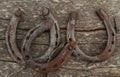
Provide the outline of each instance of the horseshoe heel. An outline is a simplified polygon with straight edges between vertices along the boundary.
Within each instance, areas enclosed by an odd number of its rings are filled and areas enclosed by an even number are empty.
[[[111,23],[112,22],[108,16],[105,12],[106,11],[104,11],[101,9],[100,8],[97,12],[97,13],[103,22],[106,28],[108,36],[108,41],[106,47],[101,54],[100,54],[96,56],[90,56],[86,55],[83,51],[79,49],[78,45],[76,45],[76,47],[73,53],[74,56],[78,58],[76,59],[79,59],[91,62],[98,62],[103,61],[109,58],[112,54],[114,52],[115,44],[116,39],[115,38],[116,35],[114,27]],[[71,23],[73,20],[73,19],[71,20],[69,20],[67,28],[67,38],[68,36],[67,40],[69,41],[70,39],[76,41],[75,39],[74,32],[74,28],[75,24],[74,27]],[[75,20],[74,18],[74,20],[74,22]]]
[[[6,33],[6,42],[8,50],[8,51],[10,55],[14,60],[15,61],[18,63],[22,64],[25,63],[23,59],[22,54],[20,52],[16,43],[16,29],[21,17],[22,13],[23,12],[19,9],[18,8],[15,12],[15,13],[12,18],[8,26]]]

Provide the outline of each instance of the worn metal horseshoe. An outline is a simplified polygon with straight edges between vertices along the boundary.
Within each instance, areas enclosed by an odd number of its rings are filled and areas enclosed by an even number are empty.
[[[21,53],[19,49],[18,48],[17,44],[16,43],[16,29],[21,17],[22,13],[22,11],[18,8],[15,12],[15,13],[12,18],[8,26],[6,33],[6,42],[8,50],[8,51],[10,55],[14,60],[15,61],[18,63],[22,64],[26,63],[25,62]]]
[[[54,71],[58,69],[64,61],[65,60],[70,56],[75,45],[75,43],[71,41],[66,44],[64,40],[63,42],[64,42],[64,44],[62,43],[61,45],[60,40],[60,36],[58,24],[57,22],[52,15],[53,14],[49,14],[48,18],[44,18],[46,19],[42,21],[44,22],[41,22],[40,26],[38,26],[30,30],[26,36],[23,43],[22,48],[22,52],[23,54],[27,65],[37,71],[42,73],[46,73]],[[50,46],[47,51],[48,53],[44,55],[44,59],[45,61],[48,60],[47,63],[42,62],[41,64],[41,62],[37,63],[39,62],[35,62],[37,61],[33,59],[31,54],[30,51],[30,47],[31,43],[35,37],[39,34],[39,35],[48,30],[49,30],[50,30],[50,38],[51,36],[50,40],[51,38]],[[54,56],[57,56],[53,59],[49,59],[49,56],[50,58],[57,50],[57,52],[60,51],[57,55]],[[43,56],[39,58],[36,60],[41,60],[39,59],[43,60]],[[65,46],[64,48],[62,47]],[[52,55],[50,55],[51,53]]]
[[[29,51],[31,43],[34,38],[37,37],[38,33],[39,35],[46,31],[50,30],[50,43],[48,48],[45,54],[42,56],[34,60],[45,61],[47,61],[50,56],[50,55],[55,48],[56,47],[59,45],[60,41],[60,34],[58,22],[56,21],[52,15],[53,14],[49,14],[49,18],[46,18],[42,21],[40,25],[35,27],[30,30],[29,31],[26,36],[24,40],[23,39],[23,44],[21,49],[23,50],[21,50],[24,56],[24,59],[27,60],[32,59],[32,55],[30,55],[30,51],[29,53],[30,49]]]
[[[100,62],[105,60],[109,58],[112,54],[114,52],[116,40],[116,32],[114,28],[114,24],[113,26],[112,22],[109,17],[104,10],[100,9],[96,11],[98,12],[97,13],[100,18],[104,24],[106,28],[108,37],[107,45],[106,46],[102,53],[101,53],[98,55],[94,56],[90,56],[86,55],[83,51],[79,49],[78,45],[77,44],[74,50],[73,55],[79,60],[83,60],[91,62]],[[68,43],[70,41],[76,41],[74,34],[74,30],[77,20],[77,12],[72,12],[71,14],[70,12],[69,19],[67,27],[67,39]]]

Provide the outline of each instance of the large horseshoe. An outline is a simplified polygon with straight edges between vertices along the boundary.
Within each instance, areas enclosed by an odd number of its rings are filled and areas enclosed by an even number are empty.
[[[8,26],[6,33],[6,42],[8,50],[8,51],[10,55],[14,60],[15,61],[18,63],[22,64],[26,63],[25,62],[19,49],[18,48],[17,44],[16,43],[16,29],[21,17],[22,13],[23,12],[19,9],[18,8],[15,12],[15,13],[12,18]]]
[[[53,18],[52,14],[48,15],[51,17],[49,18],[45,18],[45,21],[44,19],[40,26],[37,26],[37,27],[30,30],[26,36],[23,43],[22,50],[23,55],[26,55],[24,56],[27,64],[28,65],[35,70],[42,73],[46,73],[51,72],[57,70],[66,59],[70,56],[75,45],[75,43],[71,41],[70,42],[66,44],[64,39],[61,44],[60,41],[60,37],[58,24],[56,20],[54,20],[54,16]],[[50,40],[51,38],[51,44],[49,45],[52,45],[52,50],[50,46],[47,51],[48,52],[50,53],[48,54],[46,54],[44,58],[45,58],[45,61],[48,59],[45,57],[50,56],[50,54],[53,54],[54,55],[54,53],[58,52],[57,55],[54,56],[54,58],[55,59],[51,59],[46,63],[38,63],[34,60],[33,59],[30,53],[30,47],[31,43],[35,37],[39,34],[41,34],[46,31],[49,30],[51,30],[49,31],[54,34],[49,35],[51,36]],[[39,57],[38,61],[40,59]]]
[[[86,55],[83,51],[79,49],[78,45],[76,45],[76,46],[73,53],[74,56],[78,58],[77,59],[83,60],[91,62],[98,62],[103,61],[109,58],[112,54],[114,52],[116,40],[116,33],[114,28],[114,24],[113,26],[112,22],[109,17],[106,13],[104,13],[106,12],[101,9],[97,10],[97,13],[100,18],[103,22],[106,28],[108,37],[107,45],[106,46],[102,53],[101,53],[98,55],[94,56],[90,56]],[[67,41],[72,41],[70,40],[75,41],[76,41],[74,34],[74,28],[76,24],[77,13],[76,12],[72,12],[71,14],[70,12],[69,19],[67,27]]]
[[[48,19],[44,18],[46,19],[42,21],[40,25],[35,27],[30,30],[29,31],[26,36],[24,40],[23,41],[22,50],[21,50],[23,53],[25,59],[28,60],[32,58],[32,56],[31,56],[29,51],[32,40],[36,37],[37,37],[38,33],[39,35],[48,30],[50,30],[50,42],[49,47],[44,55],[34,60],[45,61],[47,61],[50,56],[50,55],[55,48],[56,47],[59,45],[60,41],[60,35],[59,26],[57,22],[52,15],[53,14],[48,15],[52,18],[46,18]]]

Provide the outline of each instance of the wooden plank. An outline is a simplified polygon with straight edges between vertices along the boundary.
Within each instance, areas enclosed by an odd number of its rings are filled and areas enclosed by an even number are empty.
[[[6,45],[5,42],[5,33],[9,20],[14,12],[15,7],[20,7],[24,10],[25,14],[23,16],[22,20],[19,25],[17,29],[17,40],[19,48],[21,47],[22,41],[25,36],[25,35],[29,29],[40,24],[40,17],[38,12],[38,8],[41,6],[48,6],[43,4],[45,3],[49,3],[51,7],[55,9],[55,11],[54,15],[57,16],[56,18],[59,22],[61,30],[63,36],[66,36],[65,33],[67,22],[67,18],[69,11],[73,10],[78,9],[79,15],[78,25],[75,28],[75,35],[80,48],[87,54],[89,55],[98,54],[103,50],[106,44],[107,40],[105,29],[101,22],[95,13],[95,10],[99,8],[104,8],[110,16],[112,19],[115,15],[117,17],[116,22],[117,20],[117,28],[119,29],[117,35],[117,45],[115,51],[115,52],[111,58],[104,62],[100,63],[90,63],[83,61],[78,61],[72,56],[66,61],[58,71],[50,73],[46,76],[46,74],[37,73],[31,69],[23,69],[23,66],[14,63],[4,62],[0,62],[0,77],[115,77],[120,77],[119,70],[120,72],[119,64],[120,66],[120,55],[119,57],[120,51],[120,28],[119,15],[120,15],[119,11],[120,5],[120,1],[118,0],[111,0],[107,1],[103,0],[94,0],[90,1],[86,0],[33,0],[19,0],[21,1],[15,0],[9,1],[5,0],[1,0],[0,3],[0,54],[1,54],[0,58],[8,59],[12,60],[11,59],[7,51]],[[31,48],[32,53],[36,56],[44,54],[46,49],[47,49],[49,41],[49,37],[47,33],[46,33],[41,36],[36,38],[32,43]]]

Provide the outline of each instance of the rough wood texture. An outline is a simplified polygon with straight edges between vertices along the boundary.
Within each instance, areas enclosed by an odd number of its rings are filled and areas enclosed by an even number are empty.
[[[18,64],[6,62],[0,62],[0,77],[120,77],[120,72],[119,74],[120,68],[120,24],[120,20],[119,15],[120,17],[120,10],[119,12],[120,6],[120,0],[8,0],[0,0],[0,54],[0,58],[5,59],[11,59],[7,51],[5,43],[5,33],[8,22],[14,12],[15,7],[21,7],[25,13],[23,16],[23,21],[21,21],[17,30],[17,41],[20,48],[20,46],[22,42],[22,40],[29,29],[35,26],[40,24],[40,19],[38,11],[38,7],[43,6],[43,3],[48,3],[51,7],[55,9],[55,10],[54,14],[59,22],[61,28],[61,32],[65,35],[65,28],[67,19],[67,15],[71,10],[75,10],[77,9],[79,13],[79,22],[77,26],[76,27],[76,36],[79,46],[86,54],[93,55],[100,53],[104,48],[106,44],[107,40],[107,37],[104,26],[101,23],[101,22],[95,13],[95,10],[99,8],[104,8],[110,16],[112,18],[116,17],[118,31],[117,36],[117,44],[115,52],[112,57],[107,60],[107,61],[99,63],[90,63],[82,61],[78,61],[72,56],[68,59],[58,71],[47,74],[48,75],[38,73],[34,71],[31,69],[24,69],[23,66],[18,65]],[[49,37],[47,32],[40,37],[38,37],[33,41],[31,50],[34,55],[32,56],[38,56],[42,55],[47,48],[48,47]]]

